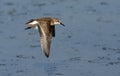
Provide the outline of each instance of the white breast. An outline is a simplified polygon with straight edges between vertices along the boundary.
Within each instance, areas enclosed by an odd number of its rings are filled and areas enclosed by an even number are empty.
[[[28,24],[33,25],[39,24],[38,21],[34,21]]]

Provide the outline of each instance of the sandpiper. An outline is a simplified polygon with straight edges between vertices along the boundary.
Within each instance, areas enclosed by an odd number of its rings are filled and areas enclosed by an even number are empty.
[[[33,19],[29,20],[26,24],[27,25],[27,29],[26,27],[25,30],[33,28],[37,28],[40,35],[40,42],[42,50],[47,58],[49,57],[50,49],[51,41],[52,37],[55,37],[55,25],[60,24],[64,26],[66,26],[62,23],[61,22],[58,18],[44,17],[45,18],[41,18]]]

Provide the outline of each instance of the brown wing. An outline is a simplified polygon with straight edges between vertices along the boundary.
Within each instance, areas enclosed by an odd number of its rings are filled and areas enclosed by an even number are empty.
[[[40,35],[40,39],[41,47],[43,51],[44,52],[46,57],[49,57],[50,49],[51,42],[52,36],[52,32],[51,28],[52,28],[49,24],[51,23],[43,21],[39,23],[41,24],[38,26],[38,27]]]

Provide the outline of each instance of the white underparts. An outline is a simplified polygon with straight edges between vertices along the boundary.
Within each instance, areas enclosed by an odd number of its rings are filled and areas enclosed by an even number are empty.
[[[34,21],[28,24],[34,25],[39,24],[38,21]]]
[[[36,26],[35,29],[38,30],[38,26]]]

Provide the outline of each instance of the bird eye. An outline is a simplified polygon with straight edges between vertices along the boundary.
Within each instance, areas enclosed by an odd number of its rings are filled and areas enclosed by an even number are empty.
[[[56,22],[59,22],[59,20],[56,20]]]

